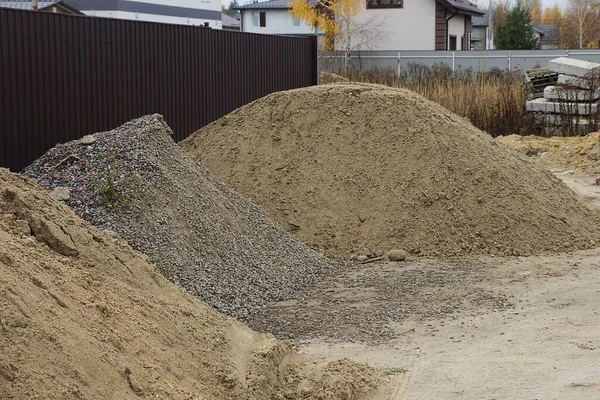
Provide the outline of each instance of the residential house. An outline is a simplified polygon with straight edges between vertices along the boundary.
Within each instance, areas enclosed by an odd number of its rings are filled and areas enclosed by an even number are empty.
[[[232,17],[228,14],[222,13],[222,29],[225,30],[236,31],[240,31],[241,29],[241,23],[239,19]]]
[[[290,9],[289,4],[291,0],[272,0],[260,2],[254,1],[248,4],[237,7],[241,13],[241,29],[243,32],[284,35],[307,35],[314,34],[314,28],[306,24],[299,19],[293,18],[289,11]]]
[[[63,1],[38,1],[37,10],[45,12],[51,12],[55,13],[68,14],[81,15],[82,12]],[[0,1],[0,8],[7,8],[25,10],[33,10],[33,1]]]
[[[560,48],[560,33],[559,26],[555,24],[540,24],[533,26],[540,35],[540,49],[552,50]]]
[[[63,0],[68,4],[80,10],[85,14],[92,16],[144,21],[199,26],[221,29],[222,25],[221,17],[222,11],[221,0]]]
[[[480,16],[472,16],[472,24],[473,28],[471,38],[471,46],[472,50],[494,50],[493,39],[493,31],[490,25],[490,14],[487,10],[484,15]]]
[[[471,50],[472,17],[485,14],[477,6],[466,0],[367,0],[366,9],[357,16],[357,23],[373,20],[375,15],[379,14],[383,19],[383,23],[378,23],[381,39],[372,45],[375,49],[386,50]]]
[[[485,13],[467,0],[365,0],[364,9],[354,18],[353,23],[366,27],[372,24],[377,33],[375,39],[367,45],[372,49],[397,51],[406,50],[470,50],[471,34],[471,17],[481,16]],[[289,14],[289,0],[272,0],[261,2],[255,2],[239,7],[242,14],[242,31],[247,32],[277,34],[311,34],[315,29],[294,18]]]

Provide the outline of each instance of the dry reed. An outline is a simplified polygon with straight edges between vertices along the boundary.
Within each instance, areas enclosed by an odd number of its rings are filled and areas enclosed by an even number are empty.
[[[384,84],[389,86],[410,89],[468,119],[478,128],[494,136],[510,134],[543,134],[543,129],[536,122],[533,116],[525,111],[525,103],[530,94],[522,78],[518,73],[495,70],[483,73],[475,73],[471,70],[460,70],[454,73],[444,64],[429,67],[418,64],[411,64],[407,70],[399,77],[393,69],[377,69],[363,70],[351,67],[336,72],[351,81]]]

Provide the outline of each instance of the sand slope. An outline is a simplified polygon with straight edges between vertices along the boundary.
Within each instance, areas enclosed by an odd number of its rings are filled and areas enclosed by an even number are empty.
[[[161,276],[146,256],[134,251],[121,239],[95,229],[78,218],[66,205],[56,202],[36,184],[27,179],[0,168],[0,399],[17,399],[271,399],[287,393],[298,398],[357,398],[373,390],[380,380],[379,374],[368,368],[347,361],[313,364],[297,356],[291,345],[252,331],[241,324],[218,313]]]
[[[417,255],[502,254],[513,255],[586,248],[599,238],[597,216],[579,203],[573,193],[550,173],[518,154],[508,151],[464,119],[410,91],[369,84],[341,83],[275,93],[243,107],[202,129],[180,144],[194,154],[218,177],[269,210],[271,216],[302,240],[340,258],[365,251],[382,252],[401,247]]]

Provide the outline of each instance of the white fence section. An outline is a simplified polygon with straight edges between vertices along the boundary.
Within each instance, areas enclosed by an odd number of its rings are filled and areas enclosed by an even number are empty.
[[[559,57],[570,57],[600,63],[600,49],[590,50],[527,50],[505,51],[496,50],[480,51],[364,51],[352,52],[348,60],[344,52],[322,52],[320,56],[321,70],[338,70],[346,65],[350,65],[362,69],[385,68],[395,69],[399,75],[408,68],[410,62],[428,66],[443,63],[451,67],[454,72],[471,68],[475,71],[487,71],[497,68],[504,70],[518,70],[523,71],[538,67],[547,67],[549,60]]]

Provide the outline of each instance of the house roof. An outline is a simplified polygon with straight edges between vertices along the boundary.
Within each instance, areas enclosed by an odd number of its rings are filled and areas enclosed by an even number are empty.
[[[541,24],[533,26],[538,31],[542,33],[542,40],[546,42],[553,41],[560,41],[560,34],[558,26],[553,24]]]
[[[228,15],[224,13],[222,15],[222,23],[224,27],[239,28],[241,27],[241,24],[239,20]]]
[[[485,11],[480,10],[476,5],[466,0],[436,0],[438,1],[448,8],[454,11],[458,11],[460,13],[472,15],[483,15]],[[239,6],[236,8],[241,10],[246,9],[289,9],[288,3],[292,0],[272,0],[260,2],[254,1],[248,4]],[[316,2],[316,0],[309,0],[309,2]]]
[[[472,25],[475,27],[488,27],[489,25],[489,21],[490,13],[486,9],[485,14],[481,15],[482,16],[478,15],[472,17]]]
[[[474,4],[467,0],[436,0],[440,3],[452,11],[457,12],[461,14],[465,14],[475,16],[480,15],[480,16],[485,14],[485,10],[480,9]]]
[[[271,1],[256,2],[252,2],[248,4],[239,6],[236,8],[242,10],[247,9],[287,9],[291,8],[287,5],[292,1],[290,0],[269,0]]]
[[[0,1],[0,8],[5,8],[25,10],[33,10],[33,1],[20,0],[22,1]],[[72,12],[78,14],[82,14],[79,10],[67,4],[63,1],[38,1],[38,10],[43,10],[50,7],[55,6],[60,6],[64,9],[67,9]]]

